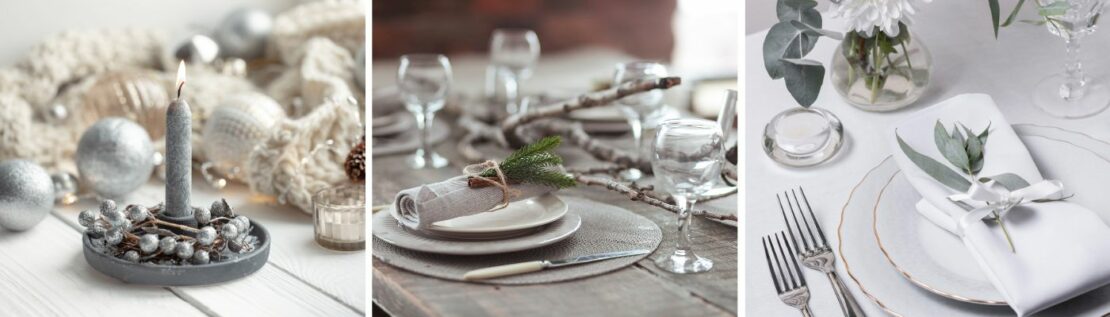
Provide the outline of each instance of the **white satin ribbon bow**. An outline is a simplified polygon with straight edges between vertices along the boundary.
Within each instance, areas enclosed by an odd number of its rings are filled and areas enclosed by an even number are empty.
[[[972,210],[963,216],[957,223],[957,234],[963,237],[965,228],[974,222],[982,220],[997,211],[1000,218],[1013,208],[1019,205],[1042,200],[1058,200],[1063,198],[1063,183],[1056,180],[1044,180],[1020,189],[1011,191],[1001,186],[996,186],[994,179],[983,183],[974,180],[966,193],[955,194],[948,197],[951,201],[974,202],[984,203],[987,205]]]

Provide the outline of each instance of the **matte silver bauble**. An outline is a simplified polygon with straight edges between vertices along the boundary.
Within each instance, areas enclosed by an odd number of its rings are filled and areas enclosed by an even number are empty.
[[[0,226],[12,231],[21,231],[29,229],[43,220],[53,207],[54,199],[53,185],[49,174],[40,166],[29,161],[21,160],[10,160],[0,163]]]
[[[210,113],[202,133],[204,152],[208,161],[213,163],[218,171],[227,175],[235,176],[237,170],[241,170],[243,164],[249,157],[251,151],[268,137],[276,124],[286,117],[283,109],[275,100],[261,93],[250,92],[233,95],[226,98]]]
[[[148,181],[154,168],[154,149],[148,133],[138,124],[122,118],[107,118],[98,122],[85,131],[78,144],[76,162],[82,183],[103,198],[118,198],[133,191]]]
[[[174,55],[178,60],[182,60],[192,64],[208,64],[214,62],[219,55],[221,48],[212,38],[204,35],[193,35],[177,46]]]
[[[270,14],[264,11],[255,9],[239,9],[228,15],[221,23],[213,33],[214,38],[222,49],[222,56],[249,59],[260,57],[264,54],[267,41],[272,33],[273,19]]]

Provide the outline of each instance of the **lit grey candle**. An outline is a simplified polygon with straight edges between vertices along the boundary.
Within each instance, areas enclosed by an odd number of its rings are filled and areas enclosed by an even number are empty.
[[[185,65],[183,61],[179,66],[177,78],[177,98],[168,106],[166,124],[166,153],[165,160],[166,168],[165,205],[167,215],[171,217],[184,217],[193,215],[190,202],[192,173],[191,129],[191,111],[188,103],[181,99],[181,91],[185,83]]]

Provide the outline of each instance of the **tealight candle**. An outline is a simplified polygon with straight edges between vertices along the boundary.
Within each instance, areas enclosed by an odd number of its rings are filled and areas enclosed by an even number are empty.
[[[191,112],[189,104],[181,98],[181,93],[185,83],[185,65],[183,60],[179,66],[177,77],[177,97],[169,105],[167,111],[165,144],[166,148],[165,162],[166,166],[165,206],[167,215],[176,218],[191,217],[193,212],[190,204],[192,175],[191,126]]]

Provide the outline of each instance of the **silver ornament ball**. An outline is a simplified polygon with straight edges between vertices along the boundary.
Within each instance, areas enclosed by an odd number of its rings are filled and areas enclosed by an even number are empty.
[[[365,48],[361,48],[356,56],[355,65],[355,75],[356,83],[361,87],[359,88],[365,87],[365,72],[366,68],[365,55]]]
[[[118,198],[133,191],[150,179],[154,168],[154,149],[147,131],[134,122],[120,118],[107,118],[98,122],[85,131],[79,141],[76,158],[77,165],[81,181],[101,197]]]
[[[191,64],[208,64],[214,62],[219,55],[220,51],[220,46],[210,37],[203,35],[193,35],[177,46],[174,55],[177,60],[183,60]]]
[[[53,207],[54,197],[53,184],[48,173],[40,166],[29,161],[21,160],[10,160],[0,163],[0,226],[12,231],[21,231],[29,229],[43,220]]]
[[[251,151],[268,137],[276,124],[286,117],[284,111],[278,103],[270,97],[260,93],[252,92],[233,95],[223,100],[210,114],[202,132],[204,153],[208,161],[214,163],[217,170],[231,176],[236,170],[240,170],[249,157]]]
[[[245,8],[230,13],[217,28],[212,35],[223,51],[222,56],[249,59],[260,57],[265,53],[266,44],[272,32],[273,19],[269,13],[261,10]]]

